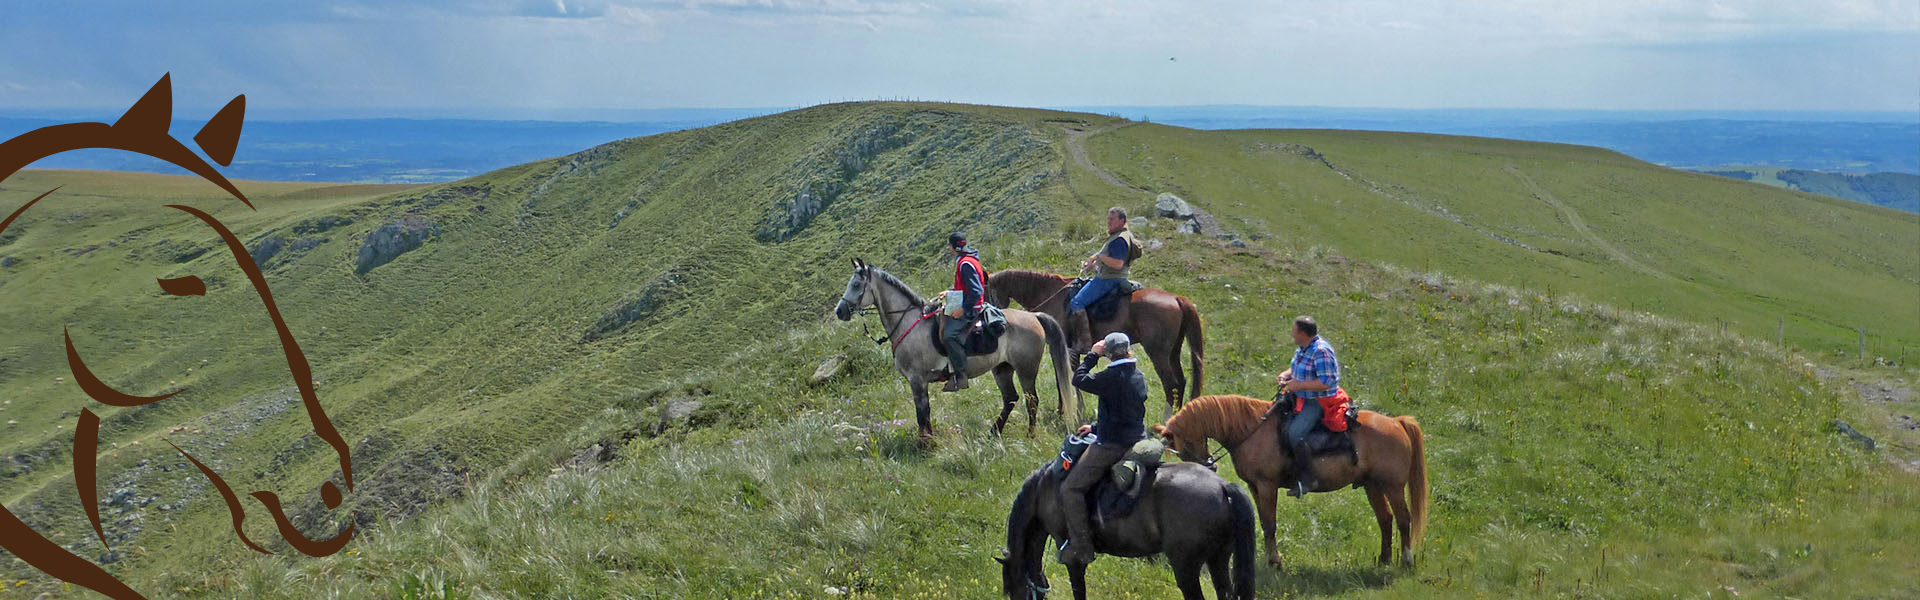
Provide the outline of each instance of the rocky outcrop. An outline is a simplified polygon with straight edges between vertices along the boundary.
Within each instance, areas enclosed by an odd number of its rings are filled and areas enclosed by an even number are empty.
[[[378,267],[388,263],[405,253],[418,248],[440,232],[436,223],[422,217],[410,215],[397,221],[383,225],[365,236],[355,262],[355,273],[363,275]]]
[[[314,238],[289,238],[279,235],[270,235],[255,242],[253,246],[249,248],[249,253],[256,264],[263,268],[267,268],[269,261],[278,256],[291,256],[318,246],[322,240]]]
[[[661,273],[636,290],[611,310],[603,315],[582,335],[581,342],[591,342],[614,334],[637,322],[650,318],[663,306],[678,297],[689,281],[687,269],[675,268]]]
[[[755,238],[762,242],[784,241],[798,234],[847,189],[849,183],[871,167],[873,161],[883,153],[905,146],[916,138],[900,118],[889,117],[865,125],[849,133],[842,134],[844,141],[828,150],[825,156],[814,156],[811,162],[827,164],[795,185],[789,197],[778,204],[773,212],[762,221]]]

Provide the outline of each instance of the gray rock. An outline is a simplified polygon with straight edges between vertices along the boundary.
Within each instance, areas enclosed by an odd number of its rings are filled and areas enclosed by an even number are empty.
[[[694,399],[680,399],[667,402],[663,415],[666,421],[673,422],[678,422],[686,420],[696,411],[702,407],[702,403]]]
[[[420,247],[426,241],[440,233],[437,224],[423,218],[411,215],[382,226],[367,234],[356,259],[355,269],[357,274],[364,274],[377,267],[386,264],[402,254]]]
[[[1832,423],[1840,433],[1863,444],[1864,448],[1870,451],[1876,449],[1876,443],[1873,439],[1858,431],[1845,422],[1840,420],[1836,420]]]
[[[1188,203],[1174,194],[1162,192],[1155,200],[1156,215],[1165,218],[1180,220],[1188,220],[1193,218],[1195,214],[1194,208]]]
[[[1235,238],[1228,242],[1229,247],[1240,248],[1246,248],[1247,244],[1243,241],[1237,238]]]
[[[1129,227],[1136,228],[1145,227],[1149,221],[1144,217],[1137,216],[1129,219],[1128,223]]]
[[[1156,239],[1148,239],[1144,245],[1147,250],[1160,250],[1166,245],[1162,240]]]
[[[837,377],[842,374],[847,365],[847,355],[843,353],[835,355],[823,361],[809,379],[810,385],[818,385]]]
[[[1183,234],[1194,234],[1198,232],[1198,226],[1190,221],[1184,221],[1176,226],[1176,232]]]

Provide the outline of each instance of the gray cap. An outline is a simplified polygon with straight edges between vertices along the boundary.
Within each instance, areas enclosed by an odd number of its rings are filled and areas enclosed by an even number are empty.
[[[1122,332],[1114,332],[1107,335],[1103,341],[1106,356],[1115,357],[1120,356],[1126,353],[1130,342],[1129,336]]]

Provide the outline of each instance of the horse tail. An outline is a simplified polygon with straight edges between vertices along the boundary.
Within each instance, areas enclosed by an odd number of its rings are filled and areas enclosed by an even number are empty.
[[[1242,600],[1253,600],[1257,574],[1256,557],[1256,514],[1250,497],[1236,485],[1226,482],[1223,487],[1230,508],[1234,535],[1232,562],[1233,597]]]
[[[1184,297],[1177,298],[1181,309],[1181,331],[1188,345],[1192,371],[1191,388],[1188,399],[1198,398],[1202,393],[1204,374],[1203,368],[1204,360],[1204,339],[1202,322],[1191,301]]]
[[[1401,416],[1397,419],[1407,432],[1410,442],[1410,466],[1408,483],[1410,503],[1412,513],[1412,538],[1409,547],[1417,547],[1423,539],[1429,505],[1429,487],[1426,472],[1426,464],[1422,431],[1416,419],[1411,416]]]
[[[1062,327],[1053,317],[1045,313],[1035,312],[1034,315],[1043,328],[1050,356],[1053,363],[1055,372],[1057,399],[1060,412],[1064,413],[1069,412],[1064,400],[1066,389],[1071,387],[1069,376],[1071,369],[1067,356],[1065,337]],[[1072,419],[1078,419],[1079,408],[1076,395],[1076,402],[1072,409]]]

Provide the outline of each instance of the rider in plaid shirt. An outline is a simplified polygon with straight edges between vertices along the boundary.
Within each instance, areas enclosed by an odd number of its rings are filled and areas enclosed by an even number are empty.
[[[1296,416],[1286,426],[1286,440],[1293,453],[1295,468],[1299,478],[1289,495],[1299,497],[1315,489],[1316,483],[1311,466],[1313,453],[1306,447],[1305,438],[1322,419],[1325,413],[1320,399],[1341,394],[1338,361],[1330,345],[1317,334],[1317,324],[1311,317],[1302,316],[1295,319],[1291,335],[1298,348],[1291,361],[1291,368],[1276,378],[1283,394],[1290,393],[1299,399],[1295,403]]]

